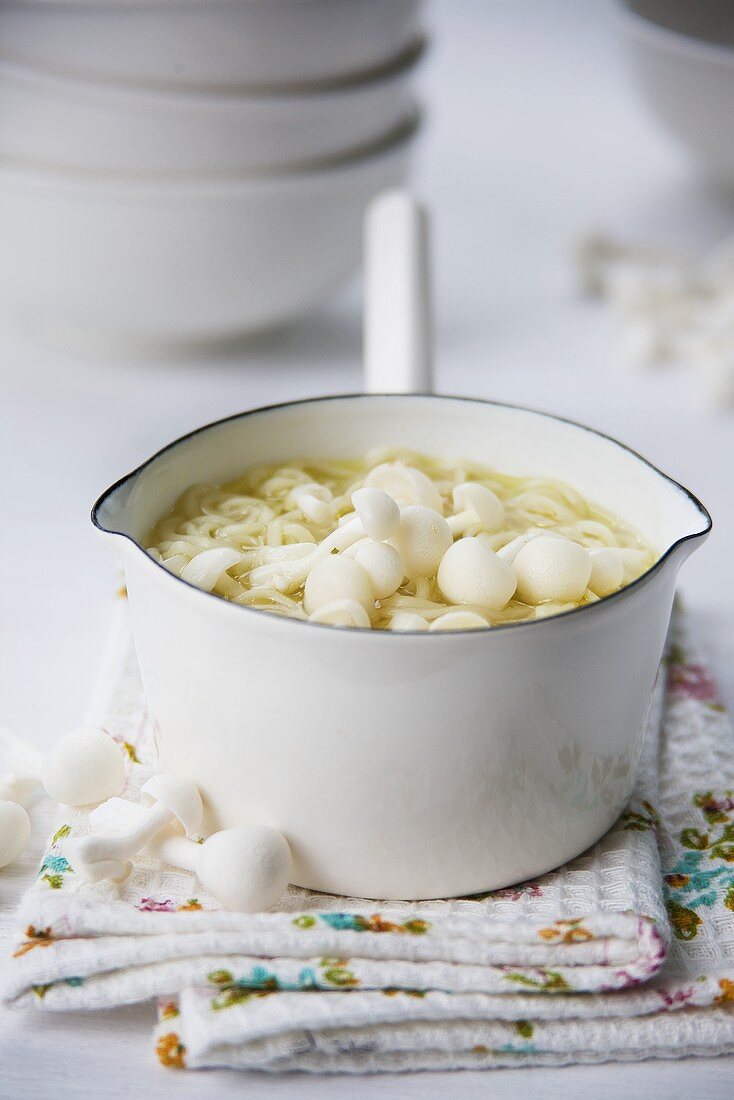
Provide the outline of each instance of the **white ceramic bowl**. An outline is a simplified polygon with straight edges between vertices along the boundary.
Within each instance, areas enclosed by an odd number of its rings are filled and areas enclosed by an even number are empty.
[[[324,891],[379,898],[454,896],[496,888],[540,874],[579,854],[610,828],[633,789],[679,567],[708,533],[711,517],[694,497],[627,448],[582,426],[524,409],[458,398],[375,395],[318,399],[248,412],[196,431],[166,448],[101,496],[93,520],[113,540],[124,561],[132,622],[145,687],[155,719],[162,767],[193,779],[203,791],[210,829],[255,821],[275,826],[285,834],[293,852],[295,883]],[[642,578],[609,598],[560,616],[477,631],[407,634],[319,626],[243,607],[196,589],[157,564],[139,545],[152,525],[192,483],[229,480],[248,465],[284,461],[295,455],[362,456],[372,447],[396,442],[429,454],[468,457],[514,474],[556,476],[617,513],[657,549],[661,558]]]
[[[734,16],[731,6],[718,0],[673,5],[667,0],[624,0],[618,4],[619,23],[628,63],[634,78],[650,108],[664,126],[714,178],[727,183],[734,182]]]
[[[46,74],[41,70],[0,61],[0,155],[37,164],[127,173],[188,174],[288,169],[312,165],[328,159],[353,155],[395,132],[415,112],[409,81],[421,51],[382,75],[330,89],[288,94],[229,93],[221,94],[151,90]]]
[[[286,87],[348,79],[395,62],[420,35],[420,0],[65,0],[4,0],[0,6],[0,51],[7,59],[108,80],[183,87]]]
[[[366,203],[382,189],[399,185],[407,175],[415,123],[410,131],[373,154],[319,171],[202,181],[140,182],[0,164],[0,310],[20,322],[97,333],[119,339],[159,344],[227,338],[272,326],[313,307],[358,266],[361,250],[361,220]]]

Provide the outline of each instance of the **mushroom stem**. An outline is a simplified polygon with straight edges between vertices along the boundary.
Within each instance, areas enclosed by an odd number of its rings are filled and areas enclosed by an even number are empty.
[[[452,494],[454,508],[459,510],[446,519],[452,534],[463,534],[469,526],[475,526],[490,533],[501,529],[505,519],[505,509],[498,497],[488,488],[477,482],[464,482],[455,487]]]
[[[120,862],[130,860],[150,840],[167,825],[175,819],[173,813],[159,803],[145,810],[143,819],[137,827],[114,836],[93,835],[79,839],[77,850],[79,857],[85,865],[102,863],[108,861]]]
[[[126,880],[132,872],[132,864],[128,861],[121,861],[107,860],[94,863],[87,863],[81,858],[72,857],[79,873],[80,873],[86,882],[92,884],[104,880],[120,883]],[[72,852],[80,854],[81,840],[73,841]]]
[[[247,912],[269,909],[277,902],[287,885],[291,869],[291,854],[286,839],[272,827],[255,825],[219,831],[213,834],[200,844],[167,833],[157,838],[149,850],[151,855],[165,863],[188,870],[196,874],[204,891],[216,899],[224,908]]]
[[[328,488],[317,483],[313,482],[295,486],[286,497],[286,506],[295,508],[301,511],[306,518],[317,524],[327,524],[334,516],[334,507],[332,501],[332,494]]]
[[[151,854],[166,864],[193,872],[198,874],[199,856],[202,846],[180,835],[174,834],[166,834],[157,838],[151,849]]]
[[[477,515],[472,509],[465,509],[460,512],[446,517],[447,524],[453,534],[461,534],[468,527],[479,522]]]
[[[160,773],[148,780],[140,791],[154,801],[152,806],[141,807],[122,799],[110,799],[91,813],[89,819],[91,827],[100,831],[80,840],[76,846],[78,860],[84,867],[109,861],[118,863],[129,860],[166,826],[178,821],[187,834],[199,828],[203,818],[203,807],[198,789],[186,779]]]

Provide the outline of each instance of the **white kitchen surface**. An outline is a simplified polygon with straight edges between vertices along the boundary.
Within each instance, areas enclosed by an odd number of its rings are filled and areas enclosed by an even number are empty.
[[[734,231],[734,198],[709,188],[644,111],[622,68],[609,7],[601,0],[435,0],[429,14],[435,41],[422,78],[430,110],[415,180],[434,213],[439,390],[525,403],[587,422],[626,441],[697,492],[715,516],[714,534],[684,569],[681,588],[702,632],[725,698],[734,706],[734,587],[732,583],[734,414],[710,409],[694,378],[684,373],[634,373],[619,362],[617,327],[603,306],[577,298],[570,259],[575,238],[588,227],[702,247]],[[4,328],[0,332],[0,467],[3,535],[0,541],[0,722],[44,747],[80,720],[91,685],[118,576],[113,561],[88,524],[89,507],[99,491],[168,440],[204,422],[259,404],[359,388],[359,290],[355,287],[330,308],[283,333],[240,348],[221,349],[210,357],[155,363],[107,349],[65,353]],[[349,1079],[173,1073],[157,1066],[150,1051],[151,1006],[70,1016],[0,1014],[0,1097],[192,1097],[241,1095],[317,1100],[344,1095],[359,1097],[584,1097],[733,1095],[733,1063],[721,1060]],[[11,912],[38,856],[43,823],[38,815],[36,847],[18,866],[0,875],[0,938],[8,937]]]

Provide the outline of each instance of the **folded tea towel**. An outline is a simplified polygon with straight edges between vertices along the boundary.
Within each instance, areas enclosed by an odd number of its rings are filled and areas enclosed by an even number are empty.
[[[379,903],[290,889],[275,912],[245,915],[220,911],[191,875],[141,859],[124,885],[79,885],[66,853],[68,840],[87,831],[85,813],[67,813],[51,839],[36,881],[21,904],[19,941],[2,977],[6,1001],[48,1010],[100,1008],[157,998],[160,1012],[154,1043],[164,1065],[345,1072],[555,1064],[734,1052],[734,744],[722,706],[680,615],[673,629],[665,672],[658,679],[637,793],[615,827],[593,848],[553,874],[479,897],[416,903]],[[121,600],[101,683],[87,720],[104,726],[123,742],[129,758],[126,796],[134,800],[154,765],[154,741]],[[562,765],[580,797],[617,781],[613,756],[599,774],[588,775],[571,749]]]

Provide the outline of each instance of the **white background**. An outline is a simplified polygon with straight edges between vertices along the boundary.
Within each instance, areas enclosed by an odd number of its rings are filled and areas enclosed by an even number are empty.
[[[709,408],[695,378],[682,372],[634,374],[619,361],[617,325],[603,307],[577,297],[570,254],[579,233],[590,228],[701,248],[734,231],[734,199],[708,187],[640,105],[621,62],[612,10],[601,0],[436,0],[428,11],[434,42],[422,79],[429,114],[415,173],[415,186],[434,211],[439,389],[524,403],[576,418],[618,436],[695,490],[715,516],[715,534],[683,570],[682,590],[702,632],[725,699],[734,704],[731,478],[734,467],[733,415]],[[359,389],[359,287],[352,288],[326,310],[279,335],[198,360],[154,363],[110,351],[71,355],[0,328],[0,369],[2,376],[0,591],[0,722],[43,746],[80,721],[119,575],[88,523],[88,508],[100,490],[165,442],[201,423],[252,406],[302,396]],[[345,1080],[172,1073],[155,1065],[148,1041],[154,1010],[146,1006],[112,1013],[53,1017],[0,1013],[0,1096],[202,1096],[235,1094],[289,1098],[445,1096],[620,1096],[681,1097],[693,1092],[731,1096],[731,1062],[714,1061]],[[9,935],[9,915],[37,857],[44,824],[39,814],[35,851],[0,877],[0,927]]]

